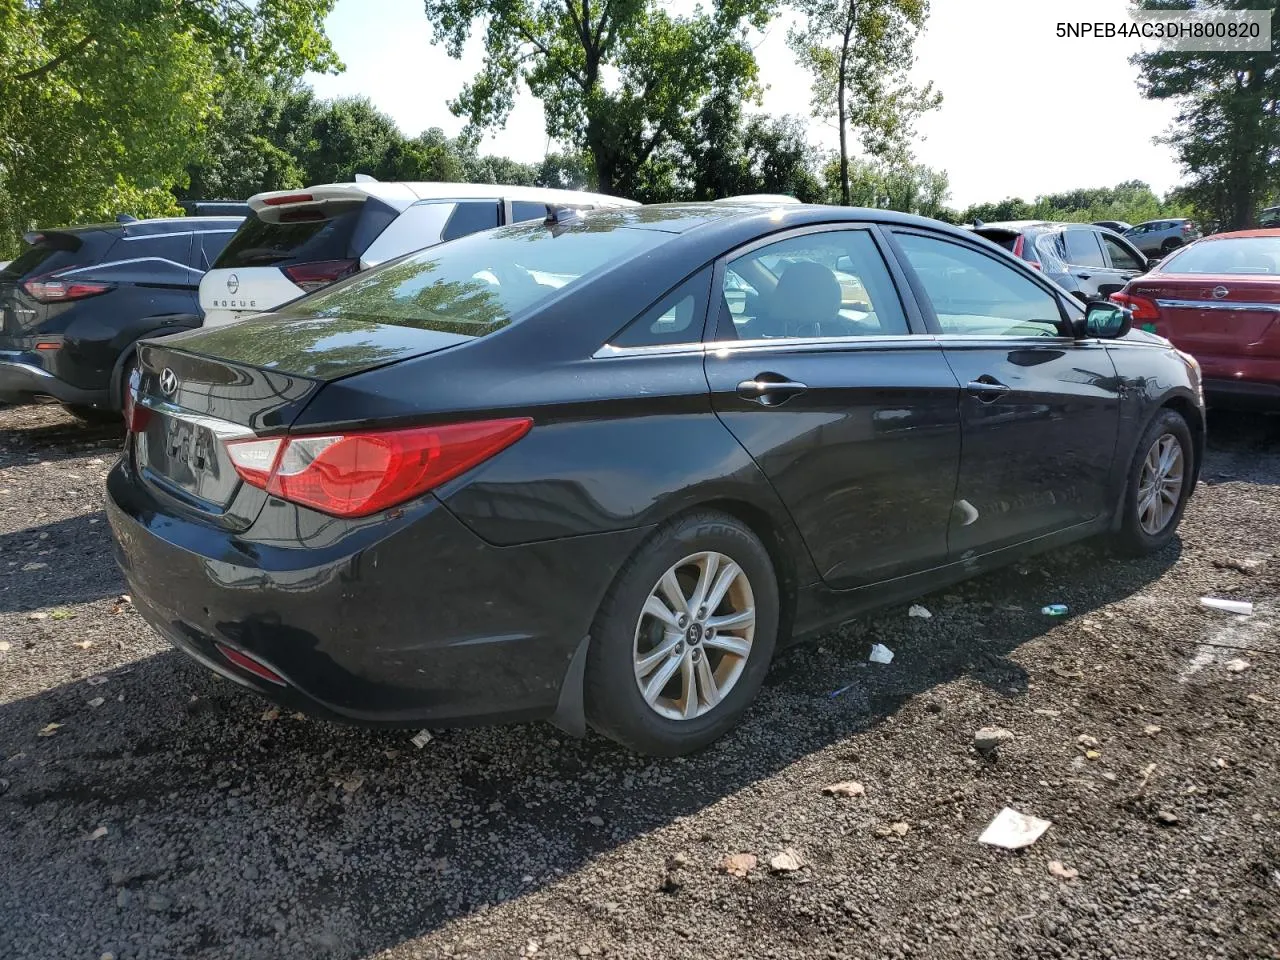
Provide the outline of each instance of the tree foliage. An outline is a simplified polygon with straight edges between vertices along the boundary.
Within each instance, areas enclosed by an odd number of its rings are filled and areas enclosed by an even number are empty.
[[[1163,199],[1157,196],[1147,183],[1137,180],[1129,180],[1112,187],[1084,188],[1053,194],[1042,195],[1029,202],[1019,198],[971,205],[960,214],[961,222],[970,223],[976,218],[988,222],[1029,219],[1070,222],[1090,222],[1102,220],[1117,220],[1135,224],[1147,220],[1188,215],[1190,209],[1183,194],[1175,190]]]
[[[1227,229],[1241,228],[1253,224],[1259,208],[1274,195],[1275,186],[1280,177],[1280,64],[1275,51],[1280,48],[1280,2],[1256,0],[1200,0],[1194,6],[1203,9],[1271,9],[1272,47],[1266,52],[1184,52],[1162,51],[1133,57],[1141,72],[1140,87],[1147,98],[1176,101],[1180,108],[1173,127],[1162,140],[1172,147],[1189,179],[1184,195],[1199,211]],[[1185,0],[1137,0],[1137,6],[1146,10],[1186,9],[1193,5]]]
[[[698,105],[715,91],[733,90],[740,99],[756,95],[757,67],[745,34],[747,26],[764,27],[772,0],[716,0],[710,11],[700,6],[688,15],[675,15],[651,0],[451,0],[423,0],[437,40],[456,58],[474,30],[483,30],[486,53],[485,66],[450,105],[455,114],[466,118],[474,132],[502,125],[510,111],[520,82],[544,103],[547,135],[591,156],[598,188],[606,193],[644,194],[661,171],[645,171],[646,164],[670,165],[670,146],[685,140]]]
[[[907,79],[914,60],[914,43],[928,16],[928,0],[795,0],[802,21],[788,33],[788,42],[813,78],[811,107],[815,117],[836,121],[839,143],[840,201],[848,206],[852,201],[850,178],[850,134],[855,134],[862,151],[875,160],[889,161],[899,168],[904,165],[918,116],[941,105],[941,95],[928,84],[918,88]]]
[[[0,195],[0,252],[12,251],[21,232],[37,223],[64,223],[109,217],[124,203],[144,213],[173,208],[171,190],[200,149],[203,127],[209,119],[225,65],[238,63],[258,72],[325,70],[340,66],[323,32],[323,20],[335,0],[261,0],[253,4],[221,0],[0,0]]]

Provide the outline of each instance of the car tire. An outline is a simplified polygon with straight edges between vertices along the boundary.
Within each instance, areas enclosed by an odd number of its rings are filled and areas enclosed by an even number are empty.
[[[1170,238],[1163,242],[1160,249],[1161,256],[1166,256],[1183,245],[1180,241],[1174,238]]]
[[[585,672],[584,695],[587,718],[598,732],[639,753],[655,756],[679,756],[702,749],[733,728],[754,699],[768,670],[776,644],[779,619],[779,584],[770,556],[758,537],[736,518],[717,512],[700,511],[677,518],[657,530],[624,565],[602,603],[592,629]],[[714,601],[718,586],[723,597],[709,610],[688,602],[702,596]]]
[[[1176,411],[1163,409],[1144,432],[1137,446],[1126,481],[1122,520],[1114,542],[1120,551],[1131,556],[1145,555],[1163,548],[1174,536],[1193,488],[1195,473],[1195,452],[1191,431],[1185,419]],[[1172,468],[1167,475],[1160,473],[1166,450],[1176,449],[1178,485],[1173,503],[1165,493],[1172,487],[1160,478],[1173,475]]]

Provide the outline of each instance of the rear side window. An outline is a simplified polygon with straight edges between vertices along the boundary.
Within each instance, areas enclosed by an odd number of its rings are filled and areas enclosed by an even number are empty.
[[[1106,263],[1098,238],[1098,234],[1093,230],[1073,229],[1064,231],[1062,235],[1066,253],[1066,259],[1069,264],[1084,266],[1105,267]]]
[[[110,250],[107,259],[114,261],[123,260],[164,259],[186,267],[193,234],[187,233],[178,234],[162,234],[132,238],[121,238]]]
[[[464,201],[458,203],[441,233],[441,241],[448,241],[499,226],[499,202],[494,201]]]
[[[195,264],[198,269],[206,271],[211,269],[213,265],[234,234],[234,230],[202,233],[196,235],[199,251]]]
[[[598,218],[586,226],[550,229],[541,223],[508,226],[423,250],[295,301],[279,312],[281,316],[346,318],[479,337],[500,329],[562,291],[580,284],[618,262],[655,247],[672,236],[658,231],[630,229]]]
[[[618,347],[643,347],[695,343],[702,339],[711,279],[711,271],[708,267],[686,280],[633,321],[609,342]]]
[[[512,201],[512,222],[521,222],[546,219],[547,211],[547,204],[528,201]]]
[[[217,268],[238,268],[260,266],[282,266],[297,263],[346,259],[351,257],[351,240],[364,203],[358,203],[322,220],[303,220],[294,222],[268,223],[255,215],[247,217],[213,265]]]

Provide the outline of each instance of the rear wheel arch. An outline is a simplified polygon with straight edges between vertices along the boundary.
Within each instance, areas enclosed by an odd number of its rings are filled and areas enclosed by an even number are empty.
[[[186,331],[198,327],[198,323],[187,325],[171,321],[168,325],[151,329],[140,333],[124,346],[116,360],[109,383],[109,396],[113,404],[119,402],[123,396],[125,371],[136,356],[139,342],[146,339],[160,337]]]

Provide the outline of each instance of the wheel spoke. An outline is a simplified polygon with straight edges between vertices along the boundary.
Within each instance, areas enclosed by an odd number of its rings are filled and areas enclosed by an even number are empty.
[[[698,685],[701,689],[701,696],[704,703],[709,709],[720,701],[720,692],[706,656],[702,656],[696,662],[696,669]]]
[[[737,564],[729,560],[721,570],[714,584],[706,597],[704,604],[709,614],[713,612],[719,607],[728,591],[741,572]]]
[[[699,608],[706,606],[707,596],[718,568],[720,554],[710,552],[702,555],[698,564],[699,574],[697,583],[688,601],[688,608],[690,615],[696,615]]]
[[[707,648],[713,648],[738,657],[745,657],[749,655],[752,644],[749,640],[729,634],[718,633],[703,640],[703,646]]]
[[[669,657],[666,663],[659,669],[645,686],[643,692],[645,700],[651,705],[656,702],[663,689],[688,657],[686,652],[684,659],[673,656]]]
[[[676,576],[675,567],[665,573],[658,586],[672,608],[679,614],[684,614],[689,612],[688,598],[686,598]]]
[[[673,630],[679,630],[678,614],[674,612],[655,594],[651,594],[644,605],[643,612],[657,619]]]
[[[683,634],[665,634],[663,642],[648,653],[640,656],[635,662],[635,670],[637,678],[642,680],[650,674],[664,661],[668,659],[683,640]]]
[[[686,651],[685,655],[680,662],[683,703],[683,718],[690,719],[698,715],[698,699],[695,669],[692,659],[691,651]]]
[[[706,623],[707,627],[718,631],[729,630],[740,630],[754,625],[755,619],[754,608],[749,608],[735,613],[709,618]]]

